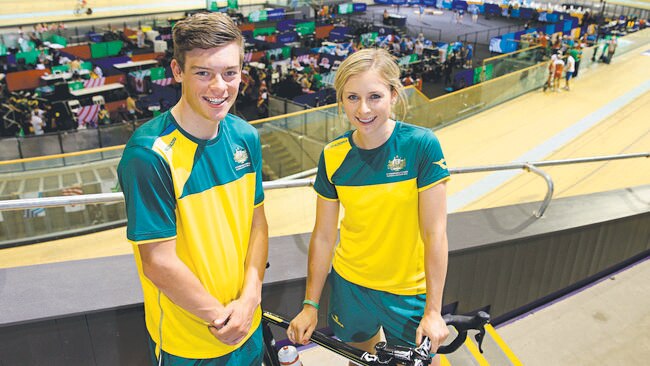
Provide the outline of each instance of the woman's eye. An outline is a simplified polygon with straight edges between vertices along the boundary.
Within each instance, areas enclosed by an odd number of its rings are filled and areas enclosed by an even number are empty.
[[[378,99],[382,98],[382,96],[378,94],[372,94],[370,97],[370,99]]]
[[[358,97],[355,95],[350,95],[346,98],[349,99],[347,100],[354,101],[358,100]]]
[[[233,71],[228,71],[224,74],[228,77],[235,77],[238,73],[237,71],[231,70]]]

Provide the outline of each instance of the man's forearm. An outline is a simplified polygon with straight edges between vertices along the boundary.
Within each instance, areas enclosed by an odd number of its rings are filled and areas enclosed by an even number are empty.
[[[220,318],[224,308],[222,304],[205,289],[198,279],[182,261],[176,257],[150,263],[143,263],[144,272],[146,277],[150,280],[174,303],[206,322],[211,322]]]
[[[261,290],[268,257],[268,225],[265,217],[263,205],[255,209],[252,225],[247,256],[245,264],[245,274],[244,285],[242,291],[242,298],[253,299],[259,304],[261,300]]]

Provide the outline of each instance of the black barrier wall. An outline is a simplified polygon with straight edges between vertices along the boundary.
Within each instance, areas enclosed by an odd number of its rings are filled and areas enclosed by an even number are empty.
[[[444,304],[458,303],[457,313],[463,313],[487,306],[496,324],[551,300],[650,255],[650,185],[608,192],[554,200],[543,219],[534,219],[531,214],[539,203],[517,205],[459,213],[449,214],[448,235],[450,244],[449,267],[444,297]],[[4,269],[0,269],[1,296],[0,303],[0,365],[81,365],[142,365],[148,354],[139,283],[132,255]],[[269,258],[271,265],[266,274],[262,303],[266,310],[292,317],[300,309],[303,296],[309,234],[271,238]],[[324,327],[325,311],[321,311],[319,327]],[[326,295],[321,306],[326,309]],[[283,338],[282,333],[277,331],[276,336]]]

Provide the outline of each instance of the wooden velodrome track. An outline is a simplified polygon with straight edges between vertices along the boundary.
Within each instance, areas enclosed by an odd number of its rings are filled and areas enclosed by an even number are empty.
[[[205,0],[124,0],[87,0],[87,6],[94,10],[92,15],[81,14],[75,16],[73,11],[78,0],[34,0],[30,1],[16,0],[3,0],[0,12],[0,27],[5,27],[25,24],[24,31],[31,30],[31,25],[42,22],[76,21],[85,20],[91,21],[96,19],[120,16],[129,16],[141,14],[148,14],[178,11],[183,11],[187,9],[207,8]],[[239,1],[239,3],[247,3],[250,1]]]
[[[573,81],[571,92],[547,93],[535,91],[437,131],[437,135],[441,141],[449,167],[464,167],[516,162],[575,158],[650,151],[650,73],[650,56],[643,54],[650,46],[645,46],[615,58],[611,65],[598,64],[587,70],[582,70],[579,78]],[[541,200],[546,192],[546,186],[541,178],[530,173],[520,172],[506,173],[482,173],[454,175],[448,185],[450,212],[468,210]],[[593,163],[543,168],[555,181],[555,198],[650,184],[650,160],[642,158],[599,163]],[[109,256],[131,253],[131,246],[126,242],[124,227],[82,236],[26,246],[0,250],[0,268]],[[310,232],[314,223],[315,195],[310,187],[266,191],[265,205],[271,236]],[[471,190],[480,196],[468,203],[462,202]],[[493,190],[486,181],[495,178],[500,184]],[[511,174],[499,179],[498,174]],[[568,133],[571,138],[563,143]]]

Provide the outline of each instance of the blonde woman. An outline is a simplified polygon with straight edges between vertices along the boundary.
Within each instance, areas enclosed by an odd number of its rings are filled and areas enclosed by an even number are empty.
[[[449,175],[438,140],[430,130],[396,120],[394,115],[403,115],[406,108],[399,68],[388,52],[382,49],[365,49],[351,55],[340,66],[335,81],[338,103],[354,128],[327,145],[321,155],[315,186],[318,195],[316,222],[310,241],[307,285],[303,309],[293,320],[288,330],[288,336],[292,342],[306,344],[316,326],[320,298],[327,278],[331,287],[328,314],[328,322],[336,336],[356,347],[373,352],[373,346],[381,339],[381,329],[389,343],[417,346],[425,335],[431,339],[433,352],[449,334],[441,315],[442,296],[447,266],[446,208],[446,185]],[[337,246],[337,221],[341,204],[346,212],[341,222],[340,241]]]

